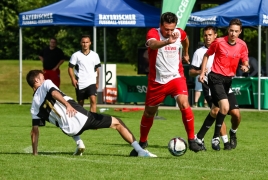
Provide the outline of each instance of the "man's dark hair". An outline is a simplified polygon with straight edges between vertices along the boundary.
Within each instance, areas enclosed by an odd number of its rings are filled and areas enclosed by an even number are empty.
[[[84,38],[89,38],[90,40],[90,35],[83,35],[82,34],[81,39]]]
[[[35,79],[40,73],[43,74],[43,71],[41,70],[30,70],[26,76],[27,84],[28,82],[29,86],[33,88],[33,87],[35,83]]]
[[[242,29],[242,21],[241,23],[240,19],[236,18],[234,19],[232,19],[229,23],[229,27],[232,25],[236,25],[240,26],[240,29]]]
[[[204,26],[203,32],[208,31],[206,30],[210,30],[214,31],[215,34],[217,34],[217,28],[213,26],[206,26],[205,28]]]
[[[160,22],[162,26],[164,23],[165,22],[166,23],[170,23],[168,24],[173,23],[177,24],[178,19],[176,15],[174,13],[170,12],[166,12],[162,14],[161,17]]]
[[[50,40],[54,40],[57,44],[57,39],[55,37],[51,37]]]

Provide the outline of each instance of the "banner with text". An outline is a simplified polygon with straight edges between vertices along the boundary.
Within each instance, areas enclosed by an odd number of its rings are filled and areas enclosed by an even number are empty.
[[[162,13],[167,12],[172,12],[176,14],[178,18],[177,28],[178,27],[184,29],[188,20],[189,17],[192,11],[194,5],[196,1],[197,0],[163,0]]]

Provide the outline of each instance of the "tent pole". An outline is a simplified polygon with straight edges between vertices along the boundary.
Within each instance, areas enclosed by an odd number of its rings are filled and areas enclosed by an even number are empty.
[[[23,104],[22,103],[22,29],[20,26],[19,31],[19,80],[20,78],[19,83],[19,105]]]
[[[261,103],[261,25],[259,25],[258,28],[258,35],[259,33],[258,40],[258,73],[259,71],[258,76],[258,110],[262,109],[260,108],[261,106],[260,107]]]
[[[106,30],[105,26],[103,30],[104,42],[104,53],[103,51],[104,55],[104,84],[105,82],[104,87],[104,95],[105,99],[104,100],[104,104],[106,104],[106,61],[107,63],[106,56]]]
[[[96,53],[97,51],[97,40],[96,35],[97,37],[96,33],[97,35],[96,26],[94,26],[93,29],[93,38],[94,42],[93,45],[93,49]]]

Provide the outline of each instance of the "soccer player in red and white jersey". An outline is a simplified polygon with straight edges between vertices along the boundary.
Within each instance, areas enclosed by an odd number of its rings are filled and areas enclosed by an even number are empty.
[[[118,118],[113,117],[92,112],[86,110],[79,104],[74,101],[71,97],[67,96],[62,92],[58,88],[51,80],[45,80],[42,70],[30,70],[27,75],[26,78],[29,85],[34,91],[33,99],[31,108],[32,122],[31,138],[32,142],[33,155],[38,155],[38,151],[37,149],[38,145],[39,133],[39,126],[45,125],[46,120],[52,124],[53,124],[61,129],[63,133],[71,137],[76,141],[77,147],[74,155],[80,155],[84,152],[85,148],[83,141],[80,139],[80,135],[85,131],[89,129],[110,128],[117,130],[118,132],[125,141],[132,145],[133,148],[138,152],[138,156],[145,157],[157,157],[157,156],[144,149],[140,146],[131,132],[126,126],[123,121]]]
[[[242,30],[242,22],[238,19],[232,19],[229,24],[228,31],[228,36],[227,36],[214,40],[205,54],[203,58],[200,77],[199,78],[200,82],[204,83],[206,68],[209,56],[213,55],[215,53],[214,59],[211,71],[208,75],[208,83],[211,93],[213,103],[211,111],[215,108],[219,107],[219,111],[216,117],[215,129],[212,141],[212,148],[215,150],[220,150],[220,140],[219,138],[220,134],[220,130],[225,117],[229,110],[228,92],[231,86],[232,81],[232,77],[235,76],[236,70],[240,59],[242,62],[241,69],[245,72],[249,71],[248,58],[248,49],[246,43],[242,40],[238,38]],[[203,138],[202,136],[198,138]]]
[[[188,51],[189,43],[186,32],[179,28],[176,28],[178,18],[174,13],[166,12],[161,17],[160,28],[153,28],[148,31],[146,45],[148,48],[149,64],[148,85],[145,104],[145,109],[141,120],[140,129],[140,140],[139,144],[145,149],[148,145],[148,134],[153,124],[154,118],[159,106],[168,95],[174,97],[180,109],[182,115],[182,119],[188,136],[189,149],[196,152],[200,151],[201,147],[194,141],[194,116],[188,101],[188,91],[183,69],[182,62],[179,51],[180,47],[183,46],[183,59],[189,63],[189,58]],[[136,156],[137,154],[134,149],[130,154],[132,156]]]

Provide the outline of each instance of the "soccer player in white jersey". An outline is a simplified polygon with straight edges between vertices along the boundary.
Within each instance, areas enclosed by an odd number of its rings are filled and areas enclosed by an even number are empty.
[[[33,98],[31,109],[32,119],[32,126],[31,135],[32,143],[33,155],[38,155],[38,150],[37,150],[39,135],[39,126],[45,124],[45,120],[55,125],[61,129],[65,134],[71,137],[76,141],[77,147],[74,155],[80,155],[84,152],[85,148],[84,144],[79,135],[83,133],[86,130],[90,129],[111,128],[117,130],[124,140],[133,146],[136,151],[137,151],[139,156],[144,157],[158,157],[146,150],[142,149],[138,143],[133,135],[123,122],[119,119],[111,116],[94,113],[86,110],[80,105],[74,101],[71,97],[67,96],[62,92],[58,88],[51,80],[45,80],[42,70],[32,70],[28,72],[26,79],[29,85],[33,89],[34,93]]]
[[[91,50],[90,49],[91,42],[90,40],[90,36],[88,35],[83,35],[80,42],[81,46],[81,50],[78,51],[73,54],[70,59],[69,64],[68,72],[72,82],[72,85],[75,87],[77,99],[78,103],[82,106],[84,105],[84,101],[85,99],[89,99],[90,103],[90,111],[92,112],[96,112],[97,106],[97,91],[99,84],[99,67],[101,66],[99,57],[97,53]]]
[[[236,136],[232,131],[237,129],[240,123],[241,119],[239,108],[239,106],[236,100],[236,98],[232,90],[230,89],[228,96],[228,100],[230,105],[229,113],[227,114],[231,115],[231,119],[232,127],[230,131],[230,141],[229,143],[227,132],[227,128],[225,122],[223,122],[220,133],[222,140],[224,144],[224,150],[230,150],[236,148],[237,143]],[[207,26],[203,28],[203,33],[204,43],[205,45],[196,50],[194,54],[192,59],[190,68],[189,73],[190,76],[194,76],[200,75],[201,71],[201,66],[203,57],[212,42],[216,39],[217,35],[216,28],[212,26]],[[206,133],[213,123],[220,108],[216,108],[208,114],[202,126],[197,134],[197,137],[204,137],[205,133]],[[212,99],[208,85],[207,78],[206,76],[204,84],[203,82],[202,84],[203,92],[204,92],[204,96],[210,107],[211,109],[212,105]],[[214,55],[213,55],[209,57],[208,62],[206,68],[206,75],[211,71],[211,67],[214,59]],[[203,147],[205,149],[203,142],[201,143],[200,143]]]
[[[178,19],[175,13],[167,12],[161,15],[160,24],[160,28],[153,28],[148,31],[146,45],[148,48],[149,64],[148,85],[145,103],[145,108],[140,125],[140,145],[145,149],[148,145],[148,134],[153,124],[154,118],[159,106],[164,100],[169,95],[175,99],[180,109],[183,121],[188,138],[189,149],[195,152],[201,151],[201,147],[194,141],[194,115],[188,101],[188,91],[182,63],[182,58],[189,63],[189,58],[188,51],[189,43],[186,32],[181,29],[176,27]],[[183,48],[183,57],[180,57],[179,50],[182,44]],[[133,149],[130,154],[132,156],[136,156],[137,152]]]

